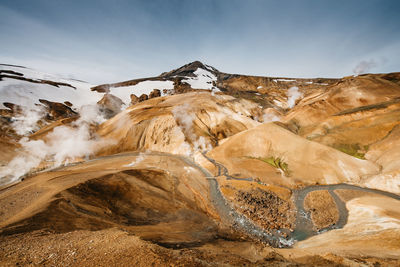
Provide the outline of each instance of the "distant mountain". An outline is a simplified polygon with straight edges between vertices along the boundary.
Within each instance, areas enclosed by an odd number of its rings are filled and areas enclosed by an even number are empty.
[[[129,80],[115,83],[98,85],[91,88],[94,91],[103,92],[107,92],[117,96],[125,102],[129,100],[129,95],[134,94],[138,97],[144,95],[148,95],[155,89],[159,89],[162,95],[169,95],[183,93],[195,90],[206,90],[216,92],[221,92],[231,95],[253,100],[264,106],[275,106],[273,102],[274,98],[268,96],[273,92],[278,95],[282,95],[280,89],[287,89],[293,86],[305,87],[309,90],[329,85],[338,81],[338,79],[330,79],[320,78],[312,79],[294,78],[253,76],[224,73],[211,66],[198,61],[195,61],[171,71],[162,73],[160,76]],[[260,94],[265,95],[260,98]]]

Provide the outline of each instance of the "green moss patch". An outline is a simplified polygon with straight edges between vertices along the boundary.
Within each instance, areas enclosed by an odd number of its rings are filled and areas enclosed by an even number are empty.
[[[365,154],[368,150],[369,146],[368,145],[364,146],[362,146],[359,144],[334,144],[333,147],[334,148],[338,150],[354,157],[356,157],[360,159],[365,159]]]
[[[278,157],[270,157],[266,158],[258,157],[248,157],[250,158],[260,160],[274,167],[283,171],[286,176],[290,176],[290,172],[288,164]]]

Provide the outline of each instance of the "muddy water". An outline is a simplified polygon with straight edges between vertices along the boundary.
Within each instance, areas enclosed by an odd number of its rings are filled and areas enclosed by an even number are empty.
[[[251,177],[245,178],[241,178],[230,176],[228,171],[226,167],[223,165],[217,162],[213,159],[207,156],[206,153],[202,153],[202,155],[216,167],[217,167],[218,172],[217,176],[221,176],[221,175],[225,176],[227,180],[231,180],[231,179],[235,180],[248,181],[253,181],[253,178]]]
[[[320,185],[310,186],[294,192],[295,205],[297,209],[296,226],[295,230],[292,234],[292,238],[297,241],[303,240],[320,233],[331,230],[343,228],[347,222],[348,218],[348,211],[345,204],[337,195],[334,191],[342,189],[349,190],[353,190],[377,194],[392,198],[400,201],[400,196],[396,194],[388,192],[375,189],[365,188],[353,185],[347,184],[336,184],[334,185]],[[339,212],[339,217],[338,221],[334,224],[319,231],[312,230],[313,224],[310,217],[310,213],[307,213],[304,207],[304,200],[307,194],[313,191],[317,191],[320,190],[326,190],[330,193],[334,200]]]
[[[293,238],[285,238],[280,231],[269,233],[258,226],[245,216],[237,212],[227,201],[222,194],[217,180],[209,171],[196,163],[190,158],[185,156],[158,152],[147,152],[143,154],[151,156],[153,155],[176,158],[181,160],[190,166],[201,171],[206,178],[209,184],[210,194],[213,205],[224,223],[231,226],[236,230],[244,234],[262,241],[272,246],[281,248],[286,247],[290,247],[293,243]],[[237,178],[229,176],[229,174],[225,166],[214,161],[213,159],[206,157],[208,159],[219,169],[218,174],[226,176],[227,178],[248,181],[252,181],[252,178]],[[131,153],[126,153],[118,155],[105,156],[105,158],[123,156],[138,156],[140,153],[135,152]]]
[[[222,222],[232,227],[236,230],[246,235],[257,239],[276,247],[288,247],[291,245],[290,241],[281,236],[280,232],[270,233],[266,232],[260,227],[256,225],[249,219],[245,216],[239,213],[233,208],[231,207],[222,194],[217,180],[210,172],[201,166],[194,162],[194,160],[185,156],[160,152],[148,152],[144,153],[134,152],[130,152],[119,154],[101,157],[91,160],[94,161],[99,159],[120,157],[127,156],[139,156],[139,154],[146,156],[159,156],[179,159],[189,166],[199,170],[206,178],[208,182],[210,191],[210,197],[213,205],[221,218]],[[229,176],[227,169],[221,164],[217,163],[211,159],[213,164],[219,169],[218,174],[226,176],[227,178],[239,180],[252,181],[252,178],[237,178]]]
[[[291,236],[294,240],[299,241],[306,239],[316,234],[334,229],[342,228],[347,222],[348,215],[348,211],[345,204],[337,195],[334,190],[333,186],[311,186],[294,192],[294,199],[295,205],[297,209],[296,224],[295,230]],[[339,217],[338,221],[334,224],[318,231],[313,230],[313,223],[311,219],[311,214],[305,210],[304,205],[304,200],[308,193],[319,190],[327,190],[330,194],[334,200],[337,208],[339,212]]]
[[[278,231],[273,234],[267,234],[262,236],[264,240],[269,239],[267,242],[276,247],[285,247],[290,246],[297,241],[301,241],[313,236],[330,230],[343,228],[347,222],[348,218],[348,211],[346,207],[346,203],[340,199],[338,195],[333,191],[340,189],[354,190],[382,195],[388,197],[398,200],[400,200],[400,196],[396,194],[380,190],[365,188],[348,184],[336,184],[332,185],[319,185],[309,186],[302,189],[293,191],[294,197],[294,202],[297,210],[295,228],[293,232],[291,232],[287,229],[280,230],[289,236],[285,239]],[[311,219],[311,214],[304,209],[304,200],[308,193],[319,190],[327,190],[334,200],[339,212],[339,219],[335,224],[317,231],[312,228],[315,228]],[[253,181],[253,178],[237,178],[230,176],[226,167],[212,159],[203,153],[204,157],[214,164],[218,169],[218,175],[223,175],[230,179]],[[221,194],[219,190],[215,194]],[[251,231],[250,234],[255,235]],[[248,227],[244,226],[245,230]]]
[[[195,163],[190,158],[178,155],[173,155],[161,153],[162,154],[156,153],[159,155],[170,156],[181,159],[187,164],[201,171],[208,181],[210,190],[211,200],[214,206],[224,223],[232,226],[238,231],[267,243],[272,246],[282,248],[291,246],[292,244],[289,239],[285,239],[279,232],[269,233],[265,231],[260,227],[255,224],[245,216],[239,213],[233,208],[231,207],[222,194],[217,180],[209,171]],[[213,164],[218,168],[218,174],[221,175],[221,169],[223,175],[228,174],[229,176],[227,169],[221,164],[216,165],[214,160]],[[249,178],[238,178],[230,177],[233,179],[251,181]]]

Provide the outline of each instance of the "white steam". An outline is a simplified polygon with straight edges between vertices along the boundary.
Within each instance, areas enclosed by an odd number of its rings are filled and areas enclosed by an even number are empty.
[[[299,88],[295,86],[289,89],[287,94],[288,96],[287,104],[289,108],[293,108],[297,100],[303,96],[303,93],[299,91]]]
[[[271,113],[267,113],[263,115],[263,123],[273,122],[276,121],[280,121],[280,117],[279,117],[276,115]]]
[[[353,71],[356,76],[361,74],[369,72],[371,69],[377,66],[377,64],[375,60],[372,59],[368,61],[362,60],[364,61],[359,62],[353,70]]]
[[[53,167],[68,163],[77,159],[89,156],[104,146],[109,144],[110,141],[106,142],[91,135],[90,130],[90,125],[104,121],[104,118],[101,116],[97,106],[83,106],[80,110],[81,117],[69,126],[59,126],[53,129],[53,131],[46,135],[45,140],[30,140],[26,137],[22,138],[20,142],[22,149],[19,155],[14,158],[7,166],[0,168],[0,184],[4,184],[16,181],[25,174],[40,166],[43,161],[50,162]]]
[[[21,112],[17,112],[19,113],[11,119],[13,120],[11,125],[17,134],[22,136],[33,133],[33,132],[38,130],[39,128],[38,123],[46,114],[45,108],[42,106],[38,106],[34,107],[21,107]]]
[[[99,124],[105,122],[106,120],[101,112],[100,113],[99,106],[97,105],[85,105],[80,108],[79,113],[80,117],[77,123],[94,123]]]
[[[187,102],[183,105],[177,106],[171,111],[174,117],[185,136],[193,145],[193,149],[196,151],[201,151],[203,152],[211,149],[212,147],[208,140],[202,136],[198,137],[195,133],[193,129],[193,122],[195,119],[195,114],[190,110],[190,106]]]

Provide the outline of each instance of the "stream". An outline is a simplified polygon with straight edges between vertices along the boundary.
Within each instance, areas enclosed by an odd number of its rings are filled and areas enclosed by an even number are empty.
[[[296,190],[292,190],[294,202],[297,211],[296,214],[295,228],[293,232],[288,229],[281,229],[272,234],[267,234],[260,235],[251,231],[248,233],[256,237],[258,237],[275,247],[290,247],[297,241],[304,240],[313,236],[330,230],[343,228],[346,224],[348,219],[348,211],[346,207],[346,203],[340,199],[338,195],[333,191],[342,189],[361,191],[386,196],[400,201],[400,195],[380,190],[360,187],[355,185],[347,184],[341,183],[343,184],[319,185],[315,185]],[[327,190],[332,197],[335,203],[339,213],[339,218],[336,223],[329,226],[318,231],[314,230],[314,225],[312,221],[310,212],[307,212],[304,206],[304,200],[308,193],[320,190]],[[253,178],[237,178],[230,176],[226,167],[220,163],[209,157],[204,153],[202,153],[204,157],[217,167],[219,177],[222,169],[222,174],[228,179],[232,179],[249,181],[253,181]],[[249,228],[246,224],[242,226],[246,229]],[[214,187],[218,187],[218,183],[217,181]],[[219,189],[217,193],[221,194]],[[258,229],[258,226],[254,226]]]
[[[206,178],[209,185],[211,200],[220,217],[223,222],[239,231],[268,244],[274,247],[284,248],[291,247],[295,242],[303,240],[326,231],[343,228],[347,222],[348,218],[348,211],[345,204],[334,191],[340,189],[354,190],[386,196],[400,201],[400,195],[380,190],[360,187],[355,185],[347,184],[318,185],[308,186],[302,189],[292,190],[296,213],[295,228],[293,232],[288,229],[281,229],[270,232],[266,231],[256,224],[250,219],[238,212],[232,207],[221,193],[218,181],[214,175],[187,156],[158,152],[129,152],[125,153],[100,157],[88,161],[90,162],[101,159],[125,156],[137,156],[141,154],[152,156],[172,157],[181,160],[190,166],[200,171]],[[308,193],[319,190],[327,190],[334,200],[339,212],[339,220],[334,224],[321,230],[316,231],[312,222],[310,212],[307,212],[304,206],[304,200]],[[230,176],[226,167],[222,164],[209,157],[204,153],[202,153],[204,157],[214,165],[217,169],[217,176],[225,176],[227,180],[231,179],[251,182],[255,180],[252,177],[246,178],[239,178]],[[53,171],[66,167],[62,166],[49,171]]]

